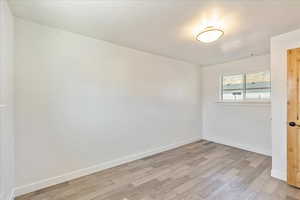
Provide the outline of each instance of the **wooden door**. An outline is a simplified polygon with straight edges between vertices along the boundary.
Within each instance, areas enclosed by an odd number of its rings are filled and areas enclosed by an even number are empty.
[[[300,48],[296,49],[288,50],[288,103],[287,107],[288,111],[288,136],[287,140],[288,160],[288,181],[287,179],[288,184],[298,187],[300,187],[300,118],[300,87],[299,83],[300,77]]]

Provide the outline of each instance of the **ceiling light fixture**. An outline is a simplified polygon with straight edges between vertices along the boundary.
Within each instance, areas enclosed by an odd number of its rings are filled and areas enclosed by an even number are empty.
[[[223,36],[224,34],[224,32],[220,29],[216,28],[212,26],[208,26],[208,27],[204,29],[205,30],[201,32],[197,35],[196,39],[202,42],[207,43],[213,42],[217,40]]]

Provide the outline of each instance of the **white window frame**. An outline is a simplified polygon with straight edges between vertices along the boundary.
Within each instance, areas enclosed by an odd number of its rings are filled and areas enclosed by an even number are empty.
[[[270,70],[258,70],[254,71],[250,71],[233,73],[222,73],[219,78],[219,98],[217,102],[218,103],[229,103],[248,104],[270,104],[271,100],[271,97],[268,99],[246,99],[246,76],[247,74],[263,72],[269,72],[271,76],[271,74]],[[243,92],[243,96],[242,100],[223,100],[223,77],[226,76],[232,76],[235,75],[243,75],[243,85],[244,83]],[[271,96],[272,87],[272,82],[270,81],[271,89],[270,94]]]

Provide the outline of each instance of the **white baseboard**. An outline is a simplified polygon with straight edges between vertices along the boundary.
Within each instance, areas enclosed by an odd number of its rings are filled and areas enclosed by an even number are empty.
[[[248,151],[249,151],[264,155],[271,156],[271,152],[267,150],[263,149],[258,149],[248,146],[232,142],[226,141],[222,140],[224,139],[219,138],[215,138],[205,137],[204,135],[203,139],[217,143],[225,145],[230,146],[241,149]]]
[[[285,181],[287,180],[287,173],[285,172],[273,169],[271,171],[271,176],[278,179]]]
[[[13,188],[9,194],[5,194],[5,193],[0,194],[0,200],[14,200],[14,190]]]
[[[9,197],[8,200],[14,200],[15,196],[15,191],[16,190],[12,189]]]
[[[126,163],[146,157],[166,151],[194,142],[201,140],[202,139],[200,136],[195,138],[191,138],[187,140],[181,141],[168,145],[149,150],[141,153],[131,155],[118,159],[110,161],[93,166],[86,168],[74,171],[54,177],[42,180],[26,185],[18,187],[15,188],[15,196],[19,196],[28,193],[51,186],[84,176],[110,168]]]

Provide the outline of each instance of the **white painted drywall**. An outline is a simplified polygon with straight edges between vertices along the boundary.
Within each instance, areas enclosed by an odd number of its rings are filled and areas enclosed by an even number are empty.
[[[1,0],[0,3],[0,200],[6,200],[11,199],[14,185],[14,143],[13,120],[13,109],[14,105],[13,100],[13,84],[14,80],[13,75],[13,53],[14,31],[14,20],[7,3],[6,0]]]
[[[153,152],[172,146],[201,138],[200,70],[198,66],[175,60],[138,51],[64,31],[39,25],[34,23],[16,19],[16,113],[16,173],[17,195],[26,192],[68,179],[63,176],[74,177],[70,172],[95,166],[100,166],[105,163],[112,163],[149,154],[149,150]]]
[[[287,49],[300,48],[300,29],[295,31],[273,37],[271,40],[271,62],[272,84],[272,148],[272,176],[276,177],[285,181],[287,177]]]
[[[203,127],[202,132],[205,139],[252,151],[269,155],[271,154],[271,120],[270,105],[266,104],[240,104],[216,103],[219,99],[219,90],[220,78],[222,74],[231,74],[243,72],[255,72],[259,71],[270,70],[270,59],[269,55],[265,55],[261,56],[257,56],[232,62],[202,68],[202,99],[203,105],[202,109],[203,115]]]

